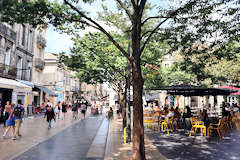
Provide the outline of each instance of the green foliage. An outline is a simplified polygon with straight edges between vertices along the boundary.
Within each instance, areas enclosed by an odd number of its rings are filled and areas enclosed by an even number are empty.
[[[88,83],[104,83],[102,82],[114,83],[116,86],[125,82],[125,78],[126,62],[126,58],[122,56],[120,52],[116,48],[113,44],[106,40],[106,37],[101,33],[89,33],[81,37],[77,35],[73,38],[74,46],[71,50],[72,54],[68,56],[64,56],[61,61],[63,62],[71,69],[78,72],[78,76],[81,81]],[[124,38],[117,34],[114,34],[116,39],[121,39]]]
[[[205,48],[203,47],[197,51],[196,49],[197,54],[192,55],[190,56],[183,54],[182,53],[182,57],[179,61],[178,65],[182,71],[185,71],[191,75],[193,83],[200,85],[208,86],[212,86],[215,84],[221,85],[232,84],[239,85],[240,73],[240,58],[239,60],[240,54],[239,50],[240,45],[238,44],[228,43],[228,44],[209,50],[209,48]]]

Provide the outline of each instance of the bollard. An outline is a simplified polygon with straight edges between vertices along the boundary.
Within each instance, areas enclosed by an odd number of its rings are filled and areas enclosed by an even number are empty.
[[[125,127],[124,130],[124,144],[128,143],[127,142],[127,127]]]

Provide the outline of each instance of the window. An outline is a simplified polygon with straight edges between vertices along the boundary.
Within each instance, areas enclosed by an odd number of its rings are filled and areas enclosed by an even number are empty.
[[[0,35],[0,47],[3,47],[2,42],[3,37]]]
[[[29,30],[28,37],[28,50],[31,51],[32,51],[33,35],[33,31],[31,30]]]
[[[26,80],[29,81],[31,80],[31,75],[32,63],[29,61],[27,61],[26,75]]]
[[[18,79],[22,79],[22,59],[19,55],[17,58],[17,77]]]
[[[38,71],[35,71],[35,82],[38,83],[39,83],[39,75],[40,75]]]
[[[10,65],[11,49],[12,48],[8,47],[6,48],[5,57],[5,65]]]
[[[169,64],[165,64],[165,68],[168,68],[169,66]]]
[[[25,44],[25,32],[26,28],[25,25],[22,25],[22,30],[21,41],[21,45],[24,46]]]
[[[41,58],[42,56],[42,51],[39,47],[38,49],[38,57]]]

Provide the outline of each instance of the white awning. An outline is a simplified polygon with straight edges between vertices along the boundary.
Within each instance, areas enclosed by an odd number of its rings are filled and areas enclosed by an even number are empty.
[[[29,86],[19,82],[15,80],[3,78],[0,77],[0,88],[4,88],[13,89],[20,90],[28,92],[31,92],[32,90],[33,89]]]

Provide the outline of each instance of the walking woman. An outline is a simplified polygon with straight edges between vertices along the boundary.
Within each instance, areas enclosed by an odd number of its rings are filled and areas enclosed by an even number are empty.
[[[55,122],[55,114],[53,108],[50,106],[48,106],[46,110],[46,112],[44,118],[47,116],[48,128],[49,130],[51,127],[51,122],[53,118]]]
[[[63,102],[62,104],[62,108],[63,118],[64,120],[66,115],[67,110],[67,106],[65,102]]]
[[[55,107],[54,111],[58,118],[59,120],[60,118],[60,102],[58,102]]]
[[[5,107],[3,114],[4,114],[3,120],[4,126],[5,128],[6,126],[6,122],[8,119],[10,115],[9,113],[11,112],[11,106],[9,101],[7,101]]]
[[[12,132],[14,136],[15,130],[15,121],[14,117],[13,110],[8,100],[6,107],[5,105],[5,112],[7,112],[9,116],[6,122],[6,127],[7,127],[3,135],[4,139],[5,137],[8,133],[10,129],[11,128],[12,128]]]

